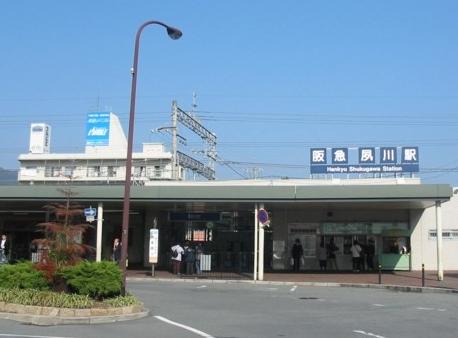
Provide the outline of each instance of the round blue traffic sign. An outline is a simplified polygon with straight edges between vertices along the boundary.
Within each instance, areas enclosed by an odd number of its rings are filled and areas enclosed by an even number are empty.
[[[260,223],[265,224],[269,221],[269,217],[268,212],[264,209],[259,209],[258,214],[258,219]]]

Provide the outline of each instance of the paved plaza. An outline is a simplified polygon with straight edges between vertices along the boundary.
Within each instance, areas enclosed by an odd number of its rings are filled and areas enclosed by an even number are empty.
[[[337,283],[360,284],[379,284],[379,277],[378,273],[363,273],[335,272],[330,272],[326,273],[264,273],[264,281],[271,282],[314,283]],[[381,277],[382,284],[387,285],[393,285],[417,287],[422,287],[422,275],[421,271],[397,271],[391,272],[383,271]],[[458,271],[446,271],[444,275],[444,281],[437,281],[437,275],[435,271],[425,271],[425,287],[432,287],[458,290]],[[252,279],[252,275],[218,274],[212,274],[210,275],[201,277],[191,276],[181,276],[181,278],[199,278],[203,280],[207,279],[230,280],[234,279],[243,280],[248,280]],[[151,270],[128,270],[128,278],[151,278]],[[155,271],[155,279],[176,279],[176,276],[167,271]]]

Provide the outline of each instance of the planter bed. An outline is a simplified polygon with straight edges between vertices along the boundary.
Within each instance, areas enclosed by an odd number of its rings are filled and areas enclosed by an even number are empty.
[[[137,304],[123,307],[98,307],[79,309],[34,306],[0,302],[0,318],[5,319],[9,319],[36,325],[49,325],[72,324],[84,324],[105,323],[136,319],[147,316],[149,311],[141,304]]]

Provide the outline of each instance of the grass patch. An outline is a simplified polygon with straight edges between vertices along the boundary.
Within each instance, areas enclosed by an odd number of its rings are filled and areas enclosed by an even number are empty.
[[[32,289],[20,289],[14,288],[10,289],[0,288],[0,302],[10,303],[23,305],[27,305],[47,307],[66,308],[81,309],[99,307],[121,307],[140,304],[140,302],[135,297],[131,295],[105,299],[103,302],[97,302],[86,295],[69,294],[47,291],[43,291]]]

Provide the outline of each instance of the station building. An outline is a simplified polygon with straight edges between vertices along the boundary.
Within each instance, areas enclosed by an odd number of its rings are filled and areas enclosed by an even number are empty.
[[[149,267],[148,256],[149,230],[156,227],[159,231],[159,259],[157,268],[168,269],[170,247],[175,241],[201,243],[206,254],[213,258],[209,269],[248,273],[253,272],[255,251],[262,255],[264,263],[261,271],[288,271],[293,241],[298,237],[304,248],[305,261],[300,270],[309,271],[318,270],[317,248],[321,240],[328,242],[332,237],[338,247],[337,262],[340,270],[351,270],[350,244],[355,238],[364,245],[371,239],[375,240],[376,262],[386,270],[419,270],[424,263],[426,269],[435,270],[438,264],[437,253],[442,253],[442,269],[457,270],[458,229],[456,223],[457,199],[449,185],[424,184],[408,179],[379,179],[371,181],[351,180],[317,182],[313,180],[267,180],[212,182],[158,182],[153,186],[133,186],[131,192],[131,206],[128,255],[130,267]],[[64,200],[58,185],[0,186],[0,231],[9,234],[15,259],[30,257],[30,242],[38,236],[35,225],[48,219],[43,207],[46,203]],[[94,227],[85,236],[85,242],[97,248],[94,259],[110,259],[112,240],[121,234],[123,187],[114,185],[78,185],[71,188],[76,195],[74,200],[85,207],[97,207],[98,215]],[[261,227],[264,234],[263,248],[255,250],[256,211],[261,207],[269,212],[271,221],[268,227]],[[444,242],[438,250],[438,237],[442,237]]]
[[[128,257],[130,267],[144,268],[150,266],[148,254],[150,229],[159,229],[159,251],[157,269],[168,269],[170,264],[170,246],[176,242],[188,241],[194,245],[201,244],[208,259],[204,270],[253,274],[268,271],[290,271],[291,248],[295,240],[299,239],[304,249],[304,260],[300,270],[305,271],[318,270],[318,248],[321,242],[328,244],[332,239],[337,247],[337,265],[339,270],[351,270],[352,263],[350,248],[355,239],[364,246],[373,241],[375,248],[375,264],[385,270],[420,270],[423,264],[427,270],[458,270],[458,199],[453,188],[446,184],[422,184],[419,178],[309,179],[218,181],[185,181],[185,158],[177,159],[160,144],[145,144],[141,153],[134,153],[129,230]],[[0,233],[7,233],[11,244],[11,259],[31,258],[31,241],[40,236],[35,226],[50,219],[44,207],[47,203],[65,200],[60,188],[71,189],[75,196],[73,200],[85,208],[92,207],[97,209],[96,221],[84,237],[84,242],[96,248],[92,260],[110,259],[113,239],[121,235],[124,174],[126,141],[116,114],[97,114],[92,125],[88,123],[88,137],[85,152],[80,154],[54,154],[49,152],[50,128],[44,124],[32,124],[29,154],[19,155],[20,168],[17,185],[0,186]],[[256,213],[262,208],[268,211],[270,219],[268,227],[260,224]],[[193,163],[192,168],[203,173],[205,169],[202,163]]]

